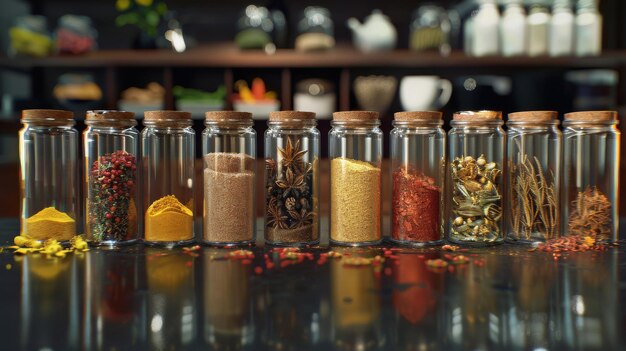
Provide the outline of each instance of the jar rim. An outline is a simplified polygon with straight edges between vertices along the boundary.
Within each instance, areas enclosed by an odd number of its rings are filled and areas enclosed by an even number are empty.
[[[66,110],[50,109],[26,109],[22,111],[21,121],[24,123],[38,122],[54,124],[56,125],[63,124],[75,124],[74,116],[74,112]]]
[[[487,127],[496,126],[501,126],[505,123],[501,120],[495,119],[491,119],[493,120],[454,120],[450,121],[450,126],[454,127],[457,126],[474,126],[479,127],[483,126]]]

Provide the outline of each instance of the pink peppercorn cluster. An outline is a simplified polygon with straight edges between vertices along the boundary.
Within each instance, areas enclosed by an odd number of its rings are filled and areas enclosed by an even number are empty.
[[[124,151],[117,151],[102,156],[92,164],[88,206],[89,212],[89,226],[88,231],[90,238],[95,241],[117,241],[130,239],[136,231],[136,210],[131,203],[135,189],[136,165],[136,157]]]

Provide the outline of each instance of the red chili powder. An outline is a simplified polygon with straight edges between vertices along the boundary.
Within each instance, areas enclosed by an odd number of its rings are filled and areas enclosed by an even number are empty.
[[[435,185],[435,180],[420,173],[411,170],[407,170],[401,167],[393,173],[392,224],[392,238],[396,240],[423,242],[436,241],[441,239],[440,226],[440,195],[441,191],[439,187]]]

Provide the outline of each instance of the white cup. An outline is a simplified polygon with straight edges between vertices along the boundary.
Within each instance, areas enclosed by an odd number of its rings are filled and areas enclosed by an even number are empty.
[[[450,98],[452,91],[452,85],[450,81],[436,76],[406,76],[402,78],[400,85],[400,100],[405,111],[415,111],[436,110],[446,105]]]

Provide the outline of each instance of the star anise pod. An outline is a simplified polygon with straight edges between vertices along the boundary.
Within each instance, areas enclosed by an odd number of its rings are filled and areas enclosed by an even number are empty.
[[[300,140],[296,141],[295,147],[292,143],[291,138],[287,137],[287,144],[285,148],[278,148],[280,154],[282,158],[282,163],[283,167],[290,168],[294,168],[302,172],[304,168],[303,156],[306,154],[307,150],[300,150]]]
[[[312,224],[313,218],[313,212],[309,212],[303,209],[299,211],[293,210],[288,212],[293,221],[292,222],[291,229],[299,228]]]
[[[283,191],[283,199],[291,194],[296,197],[298,197],[298,191],[302,191],[305,184],[304,175],[296,175],[289,167],[285,172],[285,177],[276,181],[276,185]]]
[[[276,161],[273,159],[269,158],[265,160],[265,162],[266,168],[268,172],[268,174],[273,175],[275,174],[277,166]]]
[[[267,207],[267,215],[268,217],[266,225],[268,227],[287,229],[288,227],[286,221],[288,217],[282,214],[281,210],[276,198],[272,197],[268,202]]]

